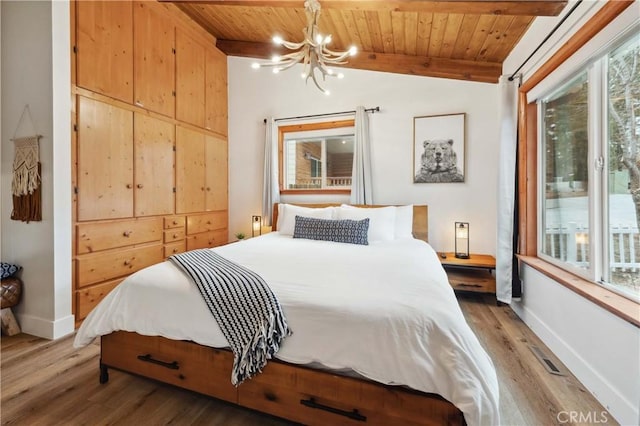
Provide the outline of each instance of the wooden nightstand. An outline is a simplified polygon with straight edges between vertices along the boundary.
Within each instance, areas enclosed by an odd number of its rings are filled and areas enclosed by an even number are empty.
[[[455,290],[495,294],[496,290],[495,278],[492,273],[495,268],[495,259],[492,255],[476,254],[470,254],[470,259],[460,259],[455,257],[453,253],[445,253],[446,259],[441,256],[442,253],[438,253],[439,258],[447,274],[450,283]]]

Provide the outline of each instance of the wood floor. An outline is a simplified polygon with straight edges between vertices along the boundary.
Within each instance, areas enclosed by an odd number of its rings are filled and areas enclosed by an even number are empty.
[[[73,336],[53,342],[23,334],[11,337],[1,337],[1,383],[0,418],[3,425],[207,425],[290,425],[286,421],[237,407],[191,392],[112,370],[109,382],[103,386],[98,383],[99,345],[98,341],[78,351],[72,347]],[[508,306],[497,307],[493,296],[460,295],[460,303],[467,320],[496,365],[500,387],[500,405],[502,424],[507,425],[549,425],[560,424],[557,414],[564,411],[599,412],[605,410],[517,317]],[[566,376],[550,375],[528,347],[532,344],[541,347]],[[617,424],[608,415],[609,424]]]

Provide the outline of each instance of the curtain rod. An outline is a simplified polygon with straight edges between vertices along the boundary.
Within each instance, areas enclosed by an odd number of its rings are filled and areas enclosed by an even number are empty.
[[[520,70],[538,51],[559,28],[574,11],[582,2],[584,0],[578,0],[569,11],[556,25],[528,57],[524,61],[513,73],[508,79],[509,81],[513,81],[517,74]]]
[[[319,117],[339,115],[353,114],[357,111],[353,110],[354,111],[348,111],[329,113],[309,115],[300,116],[292,117],[278,118],[273,121],[281,121],[298,119]],[[371,108],[365,109],[365,112],[372,112],[370,113],[380,112],[380,106]],[[266,123],[267,119],[262,120]]]

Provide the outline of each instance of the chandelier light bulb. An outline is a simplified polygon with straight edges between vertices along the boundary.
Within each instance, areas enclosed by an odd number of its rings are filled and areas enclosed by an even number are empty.
[[[282,37],[278,36],[274,36],[273,39],[272,38],[274,44],[278,45],[282,45],[284,41]]]
[[[325,90],[324,93],[327,97],[328,96],[330,95],[330,91],[329,90]]]
[[[307,78],[307,74],[303,72],[302,74],[301,72],[301,77],[302,79],[306,79]]]
[[[324,40],[324,44],[327,45],[332,41],[332,37],[333,36],[330,35],[326,36]]]
[[[280,68],[274,68],[273,71],[274,74],[278,74],[280,72]]]
[[[251,67],[254,69],[258,69],[260,68],[260,64],[255,62],[251,64]]]
[[[279,62],[280,62],[281,58],[279,55],[274,55],[273,57],[272,55],[271,61],[276,63]]]
[[[348,52],[349,52],[350,56],[353,56],[357,54],[358,50],[356,46],[351,46]]]
[[[333,69],[329,69],[331,68],[327,69],[327,72],[329,75],[333,75],[334,73]]]
[[[342,73],[338,73],[337,76],[337,78],[342,79],[344,78],[344,74]]]
[[[317,34],[315,39],[317,44],[321,44],[323,40],[323,36],[322,35],[318,33],[319,34]]]

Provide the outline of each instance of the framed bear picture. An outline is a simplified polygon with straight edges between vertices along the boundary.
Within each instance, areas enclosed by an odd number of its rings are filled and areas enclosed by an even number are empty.
[[[465,181],[465,113],[414,117],[413,159],[414,163],[413,171],[414,183],[448,183]]]

